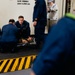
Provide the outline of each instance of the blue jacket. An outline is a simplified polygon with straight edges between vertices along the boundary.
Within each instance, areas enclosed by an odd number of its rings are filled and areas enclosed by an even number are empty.
[[[12,24],[7,24],[9,25],[4,25],[2,28],[2,35],[0,41],[1,42],[17,42],[17,36],[18,30],[16,26]]]
[[[48,22],[47,21],[47,16],[46,5],[45,0],[36,0],[36,2],[34,8],[33,17],[33,21],[37,20],[36,19],[37,17],[38,21]]]
[[[50,33],[49,33],[45,43],[42,50],[36,59],[33,65],[32,69],[35,73],[37,75],[70,75],[68,74],[72,75],[73,72],[73,75],[75,74],[75,16],[74,18],[74,19],[73,19],[67,15],[68,16],[66,16],[59,20],[57,24],[53,27]],[[71,16],[73,17],[73,15]]]
[[[26,21],[25,20],[21,26],[18,20],[15,24],[19,30],[20,37],[23,38],[28,38],[30,35],[30,27],[28,22]]]

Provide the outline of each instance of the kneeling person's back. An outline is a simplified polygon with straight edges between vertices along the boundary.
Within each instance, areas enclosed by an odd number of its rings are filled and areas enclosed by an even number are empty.
[[[1,45],[2,51],[1,52],[14,51],[15,47],[16,48],[18,40],[17,36],[18,30],[16,26],[15,25],[15,21],[12,19],[10,19],[9,22],[9,24],[3,26],[2,30],[2,34],[0,42],[0,47]]]
[[[11,22],[11,21],[15,22],[13,20],[9,20],[9,24],[3,26],[2,31],[2,36],[1,41],[4,42],[17,42],[17,36],[16,38],[18,30],[16,26]]]

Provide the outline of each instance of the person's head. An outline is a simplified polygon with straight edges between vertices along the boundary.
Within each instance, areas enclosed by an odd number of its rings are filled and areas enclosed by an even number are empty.
[[[15,24],[15,20],[14,19],[10,19],[9,22],[9,24],[13,24],[14,25]]]
[[[24,17],[23,16],[19,16],[18,19],[19,23],[22,24],[23,24],[24,20]]]
[[[48,0],[49,5],[52,6],[54,4],[54,0]]]

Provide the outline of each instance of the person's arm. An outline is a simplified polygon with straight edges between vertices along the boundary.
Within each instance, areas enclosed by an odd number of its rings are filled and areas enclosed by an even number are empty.
[[[72,42],[71,44],[71,40],[69,34],[70,33],[65,32],[68,30],[63,31],[63,29],[62,31],[63,27],[57,26],[53,28],[51,32],[48,36],[44,46],[41,53],[39,54],[36,60],[33,64],[32,71],[31,75],[47,75],[48,72],[50,75],[51,75],[52,72],[57,70],[54,69],[56,69],[60,66],[63,66],[61,64],[65,57],[65,55],[67,51],[67,48],[70,52],[71,49],[67,47],[71,46]]]
[[[50,12],[54,12],[58,11],[58,6],[56,4],[54,7],[50,9]]]
[[[33,26],[36,26],[37,24],[38,19],[39,21],[40,16],[42,13],[44,2],[44,0],[37,0],[36,5],[35,4],[36,9],[34,9],[33,18]]]
[[[18,42],[20,38],[20,35],[19,30],[15,25],[14,30],[17,41]]]
[[[29,38],[30,34],[30,26],[29,22],[26,22],[21,29],[23,29],[21,30],[25,32],[25,36],[26,34]]]
[[[30,24],[28,22],[26,31],[28,36],[29,38],[30,36]]]

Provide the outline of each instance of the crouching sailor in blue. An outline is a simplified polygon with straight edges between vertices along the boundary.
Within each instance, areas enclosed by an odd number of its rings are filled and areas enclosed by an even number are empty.
[[[18,19],[18,20],[15,24],[19,30],[19,37],[20,43],[28,43],[32,41],[32,37],[30,37],[30,29],[29,22],[27,22],[26,19],[25,21],[23,16],[19,16]]]
[[[15,25],[15,20],[14,19],[10,19],[9,22],[9,24],[3,26],[2,29],[2,35],[0,40],[0,44],[2,49],[2,52],[11,51],[13,51],[17,44],[18,39],[17,38],[18,29],[17,28]]]
[[[51,31],[48,36],[45,43],[43,48],[41,52],[37,57],[34,63],[33,64],[32,71],[34,71],[30,74],[33,75],[75,75],[75,15],[71,14],[67,13],[69,14],[66,14],[66,16],[59,20],[57,24],[51,29]]]
[[[24,17],[23,16],[19,16],[18,19],[18,20],[15,24],[19,30],[19,32],[20,36],[19,34],[20,38],[24,38],[24,39],[29,37],[30,35],[30,27],[28,22],[24,20]]]
[[[38,47],[42,41],[43,43],[44,41],[44,37],[45,27],[47,22],[47,18],[46,5],[45,0],[35,0],[36,2],[35,3],[33,15],[33,25],[35,29],[34,34],[35,32],[35,40]]]

